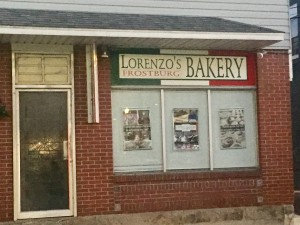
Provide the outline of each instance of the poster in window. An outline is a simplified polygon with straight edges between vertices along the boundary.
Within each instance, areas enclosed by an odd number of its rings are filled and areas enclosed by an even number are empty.
[[[244,112],[244,108],[233,108],[231,109],[222,109],[219,111],[220,129],[220,134],[221,148],[222,150],[231,149],[242,149],[246,148],[245,124]]]
[[[196,109],[188,109],[184,108],[186,109],[174,109],[173,111],[174,139],[174,150],[177,151],[184,151],[199,150],[198,124],[198,110]]]
[[[125,151],[134,150],[148,150],[152,149],[151,133],[150,118],[150,113],[149,109],[131,109],[125,108],[127,109],[123,109],[123,125],[124,145],[124,149]]]

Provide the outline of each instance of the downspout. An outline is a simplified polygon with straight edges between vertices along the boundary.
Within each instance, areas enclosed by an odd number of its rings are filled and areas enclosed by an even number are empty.
[[[87,99],[88,119],[88,123],[99,123],[99,104],[98,83],[98,67],[97,52],[97,48],[95,43],[90,45],[86,45],[86,60],[87,90]]]

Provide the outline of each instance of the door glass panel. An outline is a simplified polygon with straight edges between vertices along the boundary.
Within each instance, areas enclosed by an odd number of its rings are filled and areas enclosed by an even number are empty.
[[[68,111],[67,109],[68,97],[66,92],[20,92],[20,152],[21,196],[21,211],[38,211],[64,209],[69,209],[68,163],[67,151],[68,131]]]

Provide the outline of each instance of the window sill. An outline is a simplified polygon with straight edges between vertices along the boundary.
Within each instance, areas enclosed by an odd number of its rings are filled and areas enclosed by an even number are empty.
[[[259,168],[237,168],[235,169],[217,169],[213,171],[203,170],[177,170],[169,171],[164,173],[160,171],[156,172],[147,172],[125,173],[115,173],[114,180],[115,183],[127,183],[148,182],[171,181],[180,181],[182,182],[192,180],[206,180],[223,179],[246,178],[258,178],[262,175]]]

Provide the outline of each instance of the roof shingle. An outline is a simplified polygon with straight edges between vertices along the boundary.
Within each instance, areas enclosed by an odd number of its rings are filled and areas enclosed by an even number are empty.
[[[249,33],[282,33],[282,32],[270,29],[238,22],[223,19],[214,17],[201,17],[179,16],[153,15],[131,14],[98,13],[82,12],[56,11],[35,10],[15,9],[6,9],[2,8],[0,11],[0,26],[14,26],[37,27],[57,28],[100,29],[133,30],[175,31],[211,32],[226,32]]]

